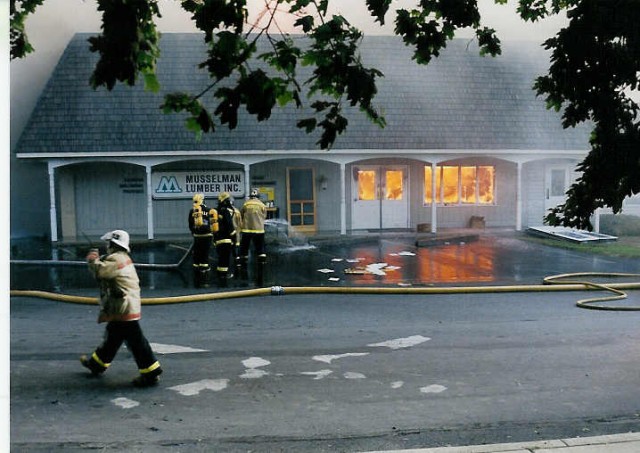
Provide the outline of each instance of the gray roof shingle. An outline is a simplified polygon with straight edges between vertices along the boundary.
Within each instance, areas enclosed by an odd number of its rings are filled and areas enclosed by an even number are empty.
[[[561,127],[560,114],[545,109],[544,100],[536,97],[531,87],[536,76],[545,74],[549,55],[534,42],[503,43],[503,55],[495,58],[478,56],[477,45],[466,40],[453,40],[441,55],[425,67],[411,60],[412,52],[395,36],[367,36],[361,48],[363,65],[378,68],[386,76],[378,81],[379,92],[374,103],[384,114],[388,125],[383,130],[370,123],[357,109],[348,109],[349,125],[346,133],[338,137],[333,149],[392,150],[396,149],[527,150],[587,150],[589,132],[587,126],[566,130]],[[160,93],[145,92],[140,82],[135,88],[119,85],[110,92],[105,89],[91,90],[88,81],[98,56],[88,51],[87,34],[77,34],[70,42],[47,84],[17,145],[16,153],[56,153],[147,152],[201,150],[288,150],[317,149],[318,134],[307,134],[294,125],[306,115],[292,107],[276,108],[269,121],[260,123],[246,113],[241,114],[238,127],[231,132],[226,126],[219,126],[214,134],[204,134],[200,142],[186,129],[179,115],[164,115],[159,107],[165,93],[181,90],[199,91],[210,83],[205,71],[197,69],[198,63],[205,59],[205,48],[201,34],[176,33],[162,35],[158,75],[162,88]]]

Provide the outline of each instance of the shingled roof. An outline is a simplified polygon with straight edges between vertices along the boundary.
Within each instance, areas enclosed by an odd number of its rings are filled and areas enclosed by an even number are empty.
[[[427,66],[417,65],[411,58],[412,52],[395,36],[366,36],[361,49],[364,65],[380,69],[386,76],[378,81],[379,91],[375,103],[387,120],[387,128],[381,129],[371,123],[358,111],[349,112],[349,125],[346,133],[338,137],[333,149],[382,150],[587,150],[589,133],[586,127],[562,130],[559,114],[545,109],[544,100],[536,97],[532,89],[534,78],[545,73],[548,65],[548,54],[535,42],[504,43],[502,55],[496,58],[479,56],[477,45],[467,40],[452,40],[441,55]],[[159,108],[165,93],[181,90],[199,91],[209,83],[206,73],[196,67],[206,56],[202,35],[178,33],[162,35],[158,75],[162,88],[160,93],[145,92],[141,84],[134,87],[118,85],[110,92],[104,89],[92,90],[87,82],[98,57],[88,50],[88,34],[78,34],[73,37],[49,80],[17,145],[17,154],[44,153],[85,153],[98,155],[107,152],[157,152],[199,150],[206,151],[313,150],[319,135],[310,135],[294,126],[303,115],[293,107],[277,108],[269,121],[260,123],[248,114],[243,114],[235,131],[220,125],[214,134],[206,134],[199,141],[187,130],[178,115],[165,115]]]

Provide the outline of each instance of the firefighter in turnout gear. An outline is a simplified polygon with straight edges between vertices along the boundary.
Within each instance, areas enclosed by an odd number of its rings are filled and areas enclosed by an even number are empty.
[[[232,262],[239,266],[239,251],[241,239],[242,217],[240,210],[235,207],[233,196],[230,201],[234,213],[233,216],[233,224],[235,232],[234,244],[232,248]]]
[[[259,193],[257,189],[252,189],[250,193],[250,197],[244,204],[241,210],[242,218],[242,233],[240,249],[240,261],[242,265],[248,263],[249,250],[250,244],[253,242],[258,261],[262,263],[266,261],[265,240],[265,234],[264,225],[266,217],[266,207],[263,202],[259,199]]]
[[[193,274],[194,286],[197,288],[208,287],[210,270],[209,259],[209,255],[213,234],[218,229],[217,220],[217,214],[216,210],[208,207],[204,204],[204,194],[195,194],[193,197],[193,206],[189,212],[188,223],[190,231],[193,237]]]
[[[220,286],[226,286],[227,279],[233,275],[230,272],[230,265],[237,234],[234,225],[234,209],[231,203],[231,197],[229,193],[223,191],[218,198],[219,201],[217,209],[219,230],[214,234],[214,241],[216,248],[218,258],[217,269],[217,275]]]
[[[149,343],[143,333],[139,323],[141,316],[141,305],[139,281],[137,273],[129,254],[129,234],[119,229],[105,234],[101,239],[108,241],[107,254],[101,257],[97,249],[92,249],[87,256],[88,267],[99,283],[100,289],[100,310],[98,323],[107,322],[104,341],[90,356],[84,355],[80,358],[81,364],[97,377],[106,371],[115,357],[121,345],[125,343],[132,354],[139,369],[139,376],[132,381],[135,386],[146,387],[157,384],[162,368],[157,360]]]

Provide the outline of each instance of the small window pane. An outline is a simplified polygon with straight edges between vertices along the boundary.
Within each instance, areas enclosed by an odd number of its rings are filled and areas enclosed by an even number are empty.
[[[290,206],[292,215],[293,214],[299,214],[301,211],[301,205],[298,203],[292,203]]]
[[[314,223],[314,216],[312,215],[305,215],[303,218],[303,224],[306,225],[313,225]]]
[[[385,174],[386,181],[385,198],[387,200],[403,200],[403,171],[399,170],[388,170]]]
[[[560,169],[551,171],[551,196],[560,197],[565,195],[565,186],[566,188],[565,179],[565,171]]]
[[[476,166],[462,166],[461,169],[461,199],[462,203],[466,203],[475,204],[476,200]]]
[[[377,199],[376,194],[376,172],[372,170],[367,170],[365,171],[358,171],[358,200],[362,200],[364,201]]]
[[[458,171],[459,167],[455,166],[443,166],[442,169],[442,186],[444,203],[453,204],[458,203],[459,201],[458,184],[459,186],[459,175]]]
[[[491,166],[480,166],[478,169],[478,188],[479,204],[493,204],[495,199],[495,192],[494,188],[495,184],[495,168]]]

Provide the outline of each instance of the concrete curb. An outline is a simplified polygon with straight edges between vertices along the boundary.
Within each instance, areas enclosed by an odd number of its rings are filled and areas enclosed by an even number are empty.
[[[367,453],[500,453],[604,453],[633,453],[640,452],[640,433],[623,433],[625,434],[605,435],[601,436],[537,441],[513,443],[493,444],[470,446],[428,448],[417,449],[375,451],[363,452]]]

